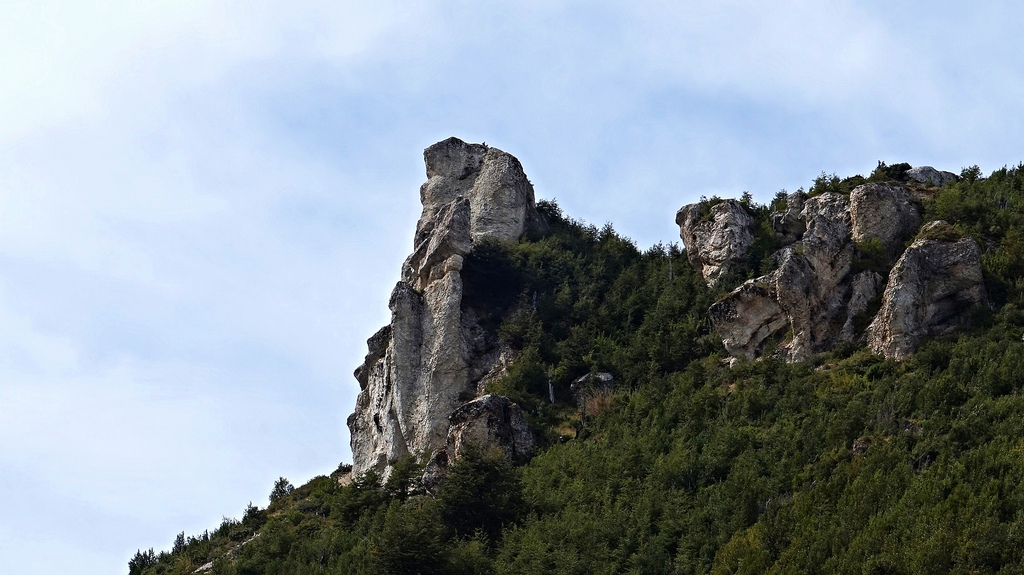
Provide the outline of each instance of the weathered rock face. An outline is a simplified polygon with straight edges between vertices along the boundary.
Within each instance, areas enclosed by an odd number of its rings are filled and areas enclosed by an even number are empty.
[[[806,232],[806,224],[800,216],[808,196],[803,192],[796,192],[787,196],[785,210],[770,213],[770,220],[774,229],[782,238],[784,243],[788,244],[796,241]]]
[[[769,340],[775,340],[778,345],[776,352],[791,360],[796,360],[832,345],[840,335],[841,328],[848,320],[848,304],[853,293],[853,278],[850,273],[854,252],[851,236],[852,225],[848,200],[843,195],[828,193],[803,201],[799,218],[805,230],[797,241],[772,256],[777,268],[770,273],[746,282],[711,307],[710,316],[727,349],[733,356],[751,358],[760,354]],[[862,281],[857,285],[862,291],[870,285]],[[785,221],[784,213],[775,220]],[[788,229],[798,229],[794,224]]]
[[[677,212],[675,221],[680,227],[680,236],[686,249],[687,256],[691,264],[705,279],[709,285],[714,285],[745,256],[754,239],[753,232],[754,220],[737,200],[725,200],[707,209],[707,205],[700,203],[686,205]]]
[[[503,241],[515,241],[529,230],[543,228],[543,221],[534,208],[534,191],[518,160],[506,152],[480,144],[468,144],[456,138],[450,138],[426,148],[424,155],[428,180],[421,186],[420,193],[423,212],[417,227],[416,242],[417,247],[426,235],[430,234],[434,223],[439,219],[433,214],[449,205],[460,196],[469,200],[470,233],[472,242],[487,238]]]
[[[775,354],[793,362],[830,348],[838,341],[853,341],[861,335],[857,331],[858,320],[869,308],[882,286],[883,277],[873,270],[855,270],[856,242],[876,238],[896,256],[905,237],[915,232],[920,222],[920,209],[904,188],[892,185],[867,184],[854,189],[849,198],[830,192],[813,198],[798,193],[788,196],[786,209],[769,215],[779,238],[791,242],[772,256],[773,271],[741,285],[713,305],[709,311],[713,323],[730,355],[751,359],[763,353],[770,342]]]
[[[361,388],[354,413],[348,418],[355,475],[374,469],[387,475],[390,463],[412,454],[430,454],[444,446],[449,433],[449,417],[460,405],[477,394],[477,384],[493,369],[500,355],[496,335],[483,328],[479,320],[483,313],[463,302],[462,261],[476,243],[488,240],[503,242],[515,241],[528,231],[543,232],[545,223],[535,208],[533,189],[516,158],[500,150],[451,138],[424,150],[428,181],[419,189],[423,210],[415,235],[414,250],[402,267],[402,278],[391,295],[392,322],[368,340],[369,354],[355,373]]]
[[[852,226],[852,237],[855,242],[863,242],[876,238],[881,241],[889,257],[894,258],[901,250],[903,242],[914,235],[921,224],[921,209],[913,200],[907,189],[899,185],[885,184],[868,184],[856,187],[850,194],[850,206]]]
[[[941,171],[929,166],[921,166],[912,168],[906,172],[906,176],[920,183],[940,187],[951,181],[959,179],[957,175],[947,171]]]
[[[914,352],[924,337],[949,333],[968,324],[970,307],[986,303],[978,246],[971,239],[949,240],[957,235],[943,221],[925,225],[918,240],[904,251],[905,240],[916,235],[921,223],[921,208],[910,190],[897,184],[871,184],[855,187],[848,198],[831,192],[812,198],[797,193],[787,197],[787,208],[768,215],[777,236],[786,245],[771,256],[772,271],[737,287],[709,308],[710,319],[732,357],[752,359],[768,351],[791,362],[828,349],[838,342],[866,339],[874,351],[899,360]],[[874,314],[886,278],[869,266],[895,261],[884,289],[880,311]],[[693,242],[695,254],[688,255],[701,272],[709,259],[698,252],[704,244]],[[689,205],[680,210],[684,222],[692,220],[699,209]]]
[[[516,404],[504,396],[489,394],[478,398],[457,408],[449,417],[447,438],[441,449],[436,450],[427,465],[423,479],[429,489],[436,487],[441,481],[449,466],[460,459],[468,449],[476,449],[482,452],[497,450],[511,462],[523,461],[528,458],[534,447],[534,439],[531,428],[522,409]]]
[[[882,308],[869,327],[867,334],[868,343],[873,350],[891,359],[903,359],[913,353],[925,337],[951,333],[969,323],[970,311],[973,306],[987,303],[983,282],[980,247],[970,237],[955,241],[946,241],[935,239],[918,239],[904,253],[890,273],[890,279],[884,293]],[[921,231],[924,236],[948,224],[944,222],[932,222]]]
[[[770,277],[766,281],[748,280],[724,298],[712,305],[709,311],[710,318],[726,349],[733,356],[751,359],[760,354],[767,339],[790,323],[778,300],[777,291]]]

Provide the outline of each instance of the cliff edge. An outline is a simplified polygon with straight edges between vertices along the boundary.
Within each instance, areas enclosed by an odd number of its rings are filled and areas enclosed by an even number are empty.
[[[365,362],[354,371],[361,388],[354,412],[348,419],[355,475],[374,470],[387,477],[392,463],[408,456],[428,456],[444,451],[450,457],[458,457],[448,442],[453,426],[458,437],[465,417],[452,418],[457,409],[479,396],[478,382],[505,366],[497,336],[481,322],[486,314],[463,299],[463,259],[481,242],[515,242],[526,233],[544,233],[546,226],[536,208],[533,188],[516,157],[495,148],[451,138],[428,147],[424,152],[427,180],[419,189],[423,211],[417,224],[413,251],[402,266],[401,277],[390,297],[391,321],[369,339]],[[495,446],[518,456],[533,448],[521,417],[514,422],[516,429],[474,433],[477,438],[517,436],[518,442],[500,441]],[[509,424],[507,418],[489,418],[493,425]]]

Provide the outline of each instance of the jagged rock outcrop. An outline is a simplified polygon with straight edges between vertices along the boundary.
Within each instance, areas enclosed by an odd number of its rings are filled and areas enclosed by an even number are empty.
[[[741,284],[709,309],[710,317],[728,352],[733,356],[751,359],[761,354],[770,343],[774,353],[792,362],[828,349],[839,341],[852,341],[861,335],[857,333],[858,322],[882,288],[883,277],[876,271],[856,268],[857,244],[875,237],[895,258],[905,238],[916,230],[920,222],[920,209],[905,188],[896,185],[868,184],[854,188],[849,198],[837,193],[827,193],[811,198],[799,193],[788,196],[786,208],[769,215],[772,225],[783,241],[792,241],[770,257],[774,271]]]
[[[903,359],[913,353],[925,337],[948,334],[968,324],[972,307],[987,303],[982,274],[980,248],[972,238],[954,240],[941,238],[952,234],[947,223],[939,221],[930,223],[922,229],[921,238],[915,241],[904,253],[892,270],[883,297],[882,308],[868,328],[866,341],[873,350],[891,359]]]
[[[911,354],[925,337],[949,333],[968,324],[972,306],[986,303],[979,248],[971,238],[961,239],[945,222],[932,222],[923,228],[919,191],[894,183],[870,183],[853,188],[848,198],[835,192],[809,198],[801,192],[787,196],[787,206],[768,215],[782,247],[770,257],[771,272],[743,283],[710,307],[709,316],[727,351],[735,358],[752,359],[768,351],[792,362],[829,349],[838,342],[866,339],[872,349],[890,358],[901,359]],[[723,242],[712,246],[692,230],[696,239],[686,246],[690,260],[702,274],[710,260],[720,267],[736,260],[724,257]],[[715,233],[723,237],[732,225],[713,230],[716,220],[705,218],[696,225],[700,213],[709,213],[706,207],[687,205],[676,216],[691,229],[704,225],[705,238]],[[940,186],[956,176],[927,167],[908,172],[912,178]],[[917,241],[904,250],[906,240],[917,235]],[[712,257],[700,252],[707,246],[716,254]],[[887,281],[883,274],[895,260]]]
[[[459,460],[468,449],[476,449],[486,456],[488,451],[497,451],[511,462],[520,462],[528,458],[534,447],[534,436],[525,414],[519,406],[504,396],[489,394],[473,400],[457,408],[449,417],[447,438],[442,448],[435,451],[425,469],[424,482],[427,488],[432,490],[439,485],[451,464]]]
[[[917,182],[933,186],[940,187],[951,181],[959,179],[957,175],[951,172],[938,170],[930,166],[921,166],[912,168],[905,173],[907,177]]]
[[[685,247],[687,256],[691,264],[705,279],[708,284],[713,286],[739,262],[743,259],[754,239],[753,232],[754,220],[737,200],[723,200],[710,207],[704,202],[683,206],[676,214],[676,223],[680,228],[680,236]]]
[[[847,304],[852,293],[850,272],[854,251],[851,239],[851,222],[849,202],[843,195],[829,193],[805,200],[799,217],[806,229],[799,240],[779,251],[772,259],[778,267],[770,273],[745,283],[711,307],[710,314],[727,350],[734,356],[752,358],[759,354],[770,337],[787,328],[788,335],[779,345],[777,352],[792,360],[799,359],[834,343],[838,336],[837,326],[843,326],[847,319]]]
[[[414,453],[428,455],[444,447],[449,434],[449,418],[458,407],[478,394],[477,384],[494,369],[501,354],[496,336],[480,324],[485,312],[463,302],[463,259],[481,241],[511,242],[530,232],[542,233],[546,227],[535,207],[533,189],[517,159],[498,149],[450,138],[424,150],[427,180],[419,189],[423,212],[417,224],[413,252],[403,264],[401,278],[390,297],[391,323],[368,340],[368,353],[363,365],[354,371],[361,388],[354,413],[348,418],[355,475],[374,469],[387,476],[390,463]]]

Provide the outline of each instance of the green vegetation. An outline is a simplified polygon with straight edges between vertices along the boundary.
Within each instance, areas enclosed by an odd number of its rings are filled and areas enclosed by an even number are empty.
[[[854,258],[852,265],[855,271],[871,270],[880,274],[884,277],[887,276],[891,268],[892,262],[888,255],[884,244],[879,237],[868,237],[862,241],[855,243],[855,249]]]
[[[921,231],[913,240],[935,240],[945,242],[956,242],[965,236],[952,225],[934,225],[927,229]]]
[[[942,218],[983,245],[986,282],[998,309],[981,314],[973,332],[928,342],[907,362],[886,361],[857,344],[845,344],[802,363],[786,364],[768,359],[725,367],[720,343],[709,331],[705,312],[716,297],[692,270],[677,245],[658,245],[642,252],[607,226],[601,229],[565,218],[552,202],[540,206],[553,226],[551,235],[510,246],[484,245],[465,261],[466,299],[487,310],[501,338],[521,352],[509,375],[491,388],[520,402],[539,431],[542,446],[530,463],[514,469],[502,459],[475,452],[456,463],[437,497],[426,496],[418,481],[422,466],[414,460],[400,462],[386,484],[370,473],[344,486],[337,481],[347,467],[294,488],[283,477],[275,483],[268,508],[248,507],[241,521],[226,519],[217,530],[193,538],[181,534],[170,552],[140,551],[129,565],[130,574],[185,574],[210,561],[217,574],[446,573],[1024,573],[1024,361],[1024,165],[982,178],[975,168],[965,170],[961,180],[929,193],[926,221]],[[582,419],[567,387],[574,378],[592,371],[611,371],[618,381],[614,395]],[[858,245],[862,267],[889,266],[877,245]],[[892,178],[906,169],[881,165],[870,178]],[[770,209],[747,200],[746,208],[762,223]],[[849,181],[824,176],[814,187],[843,187]],[[545,402],[549,372],[555,384],[557,404]],[[769,230],[759,228],[762,256],[770,250]]]

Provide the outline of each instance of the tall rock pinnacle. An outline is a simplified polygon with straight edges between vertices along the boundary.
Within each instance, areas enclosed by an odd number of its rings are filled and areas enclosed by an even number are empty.
[[[480,312],[463,302],[463,258],[481,241],[515,242],[529,231],[543,232],[545,224],[535,207],[534,190],[516,157],[495,148],[450,138],[429,147],[423,152],[428,180],[419,188],[423,211],[416,228],[413,251],[402,266],[401,280],[390,295],[391,322],[368,340],[369,351],[364,362],[354,373],[361,386],[354,413],[348,418],[355,474],[375,470],[387,475],[392,462],[410,455],[428,455],[446,447],[452,412],[477,395],[477,383],[495,367],[500,354],[497,336],[480,326]]]

